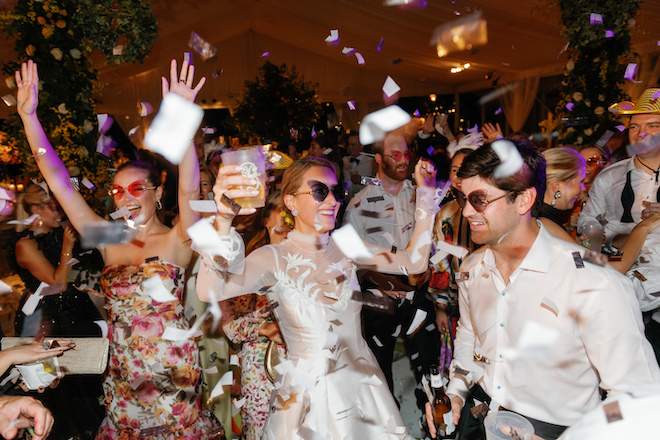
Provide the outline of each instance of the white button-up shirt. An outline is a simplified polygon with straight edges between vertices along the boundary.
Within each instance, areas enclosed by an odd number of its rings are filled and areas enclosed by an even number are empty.
[[[351,223],[363,239],[368,242],[388,249],[395,245],[398,249],[405,249],[412,235],[414,224],[415,201],[416,203],[415,189],[410,180],[404,180],[399,193],[395,196],[387,192],[380,186],[368,185],[352,198],[345,212],[343,224]]]
[[[494,255],[489,248],[483,248],[468,257],[460,268],[459,297],[460,317],[451,372],[451,380],[446,393],[466,398],[471,383],[478,382],[489,396],[505,408],[545,422],[570,426],[599,404],[599,386],[614,394],[638,386],[660,381],[660,372],[651,347],[644,336],[640,310],[629,280],[609,266],[601,267],[574,257],[575,251],[584,256],[584,248],[553,237],[540,224],[538,236],[522,262],[505,283],[496,266]],[[556,339],[547,346],[534,349],[517,350],[524,332],[530,337],[530,323],[543,327],[532,336],[532,341],[541,341],[542,336],[555,335]],[[475,353],[481,354],[488,363],[475,360]]]
[[[595,222],[598,215],[602,214],[608,222],[605,226],[605,234],[609,243],[618,234],[629,234],[637,223],[641,222],[641,213],[644,208],[641,201],[657,202],[657,194],[660,187],[660,182],[656,182],[656,176],[636,167],[632,158],[615,163],[604,169],[595,179],[589,191],[589,199],[581,211],[578,221],[579,227],[590,222]],[[622,223],[621,219],[624,211],[621,199],[621,195],[626,182],[627,174],[631,170],[631,184],[635,197],[631,210],[633,223]]]

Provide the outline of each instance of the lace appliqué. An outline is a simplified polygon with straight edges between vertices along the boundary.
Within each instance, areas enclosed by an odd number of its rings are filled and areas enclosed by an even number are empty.
[[[442,199],[442,188],[430,188],[422,187],[416,189],[416,202],[415,219],[422,221],[435,214],[439,211]]]
[[[202,259],[207,266],[207,270],[216,270],[236,274],[243,274],[245,263],[244,244],[243,240],[233,226],[229,235],[219,237],[222,247],[222,252],[211,253],[206,251],[202,251]]]
[[[329,293],[324,291],[317,280],[312,279],[310,282],[306,282],[312,271],[317,272],[317,265],[309,259],[298,253],[289,253],[282,257],[287,263],[284,270],[277,269],[273,272],[278,283],[274,288],[278,290],[296,306],[328,306],[317,299],[320,294],[337,301],[331,306],[345,307],[352,291],[350,280],[355,276],[354,271],[346,268],[346,261],[331,264],[326,268],[325,273],[330,273],[338,270],[342,276],[329,280],[329,284],[335,288]],[[295,277],[289,276],[294,274]]]

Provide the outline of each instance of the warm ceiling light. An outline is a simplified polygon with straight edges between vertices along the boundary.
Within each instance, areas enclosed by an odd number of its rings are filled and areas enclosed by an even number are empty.
[[[431,102],[435,102],[437,98],[436,94],[431,94],[430,93],[429,98]]]

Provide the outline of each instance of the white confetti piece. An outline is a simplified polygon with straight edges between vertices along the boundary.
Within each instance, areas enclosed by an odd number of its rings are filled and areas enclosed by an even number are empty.
[[[42,296],[35,294],[31,294],[26,301],[21,309],[23,313],[27,316],[32,315],[35,311],[39,303],[42,298]]]
[[[465,256],[469,253],[468,249],[461,246],[457,246],[443,241],[441,241],[436,244],[436,248],[440,251],[443,251],[449,254],[456,256],[461,259],[465,258]]]
[[[104,135],[110,129],[114,122],[113,118],[111,117],[107,114],[99,114],[97,115],[98,127],[98,131],[100,135]]]
[[[5,281],[0,280],[0,294],[2,294],[11,293],[13,290],[11,286],[4,282]]]
[[[356,51],[356,49],[351,47],[345,47],[342,49],[342,53],[347,56],[353,55]]]
[[[244,397],[240,399],[235,399],[237,398],[232,399],[232,404],[233,404],[235,408],[239,409],[243,407],[245,404],[247,400],[247,396]]]
[[[401,324],[398,324],[395,330],[392,334],[393,337],[398,337],[401,331]]]
[[[151,370],[157,373],[161,373],[165,371],[161,363],[155,362],[154,363],[150,365]]]
[[[34,214],[32,215],[26,219],[22,220],[14,220],[7,222],[8,224],[17,225],[31,225],[39,216],[38,214]]]
[[[338,43],[339,41],[339,33],[338,29],[331,29],[328,37],[326,37],[325,41],[328,43]]]
[[[140,115],[141,117],[145,117],[152,113],[153,111],[153,106],[148,102],[140,102]]]
[[[130,212],[127,206],[123,206],[123,207],[109,214],[109,215],[113,220],[117,220],[117,219],[130,216]]]
[[[230,259],[230,250],[224,242],[220,238],[217,232],[205,218],[197,222],[187,229],[187,232],[192,241],[199,250],[208,252],[214,255],[219,255],[226,259]]]
[[[143,286],[145,291],[151,299],[155,301],[160,303],[164,303],[178,300],[178,298],[169,291],[164,285],[160,276],[157,275],[147,278],[143,281]]]
[[[83,185],[84,186],[90,190],[94,190],[98,189],[96,187],[87,177],[83,177],[81,181],[81,182]]]
[[[392,96],[401,90],[397,83],[389,76],[388,76],[382,88],[383,91],[387,97],[391,97]]]
[[[342,253],[349,259],[354,260],[358,258],[369,258],[374,255],[369,251],[353,226],[349,223],[334,231],[331,237],[337,245]]]
[[[215,375],[220,374],[216,365],[213,366],[202,370],[207,374],[210,375]]]
[[[145,381],[145,377],[143,376],[141,376],[131,383],[131,387],[134,391],[135,390]]]
[[[237,354],[232,354],[230,357],[230,365],[236,365],[236,366],[240,365],[239,360],[239,358]]]
[[[359,140],[362,145],[368,145],[381,140],[385,139],[387,132],[394,130],[406,124],[412,120],[411,116],[400,107],[395,104],[369,114],[364,117],[359,130]]]
[[[500,159],[501,164],[497,166],[493,174],[496,179],[508,177],[518,172],[524,166],[524,161],[515,144],[508,140],[496,140],[490,145]]]
[[[355,56],[359,65],[364,65],[365,63],[364,57],[358,52],[357,53],[356,51]]]
[[[347,101],[347,104],[349,108],[349,110],[354,111],[356,108],[355,103],[356,102],[348,100],[350,101]]]
[[[132,128],[128,131],[128,136],[130,137],[134,136],[139,128],[139,126],[136,126]]]
[[[96,152],[104,155],[110,157],[112,151],[118,144],[112,139],[104,135],[100,135],[97,141],[97,145]]]
[[[176,341],[182,341],[190,339],[194,337],[201,336],[202,332],[198,330],[204,320],[209,313],[205,311],[202,315],[199,316],[191,327],[191,328],[187,330],[169,326],[165,326],[165,328],[161,338],[165,340]]]
[[[384,347],[383,343],[374,335],[372,338],[374,342],[375,342],[378,347]]]
[[[160,154],[173,164],[179,164],[188,148],[204,116],[204,112],[201,107],[173,93],[168,93],[163,99],[159,111],[153,121],[144,139],[145,146],[154,152]]]
[[[411,323],[405,335],[410,335],[417,331],[425,321],[428,314],[426,311],[420,309],[416,309],[415,314]]]
[[[217,206],[214,200],[189,200],[190,208],[194,211],[204,213],[213,213],[213,214],[217,213]]]

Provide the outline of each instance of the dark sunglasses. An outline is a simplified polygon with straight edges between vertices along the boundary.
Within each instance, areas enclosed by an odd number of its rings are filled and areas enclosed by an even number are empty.
[[[488,205],[515,192],[513,191],[509,191],[493,199],[488,200],[485,193],[479,190],[471,193],[467,196],[462,192],[452,187],[452,195],[462,209],[464,209],[467,200],[475,210],[480,213],[483,213]]]
[[[108,191],[108,194],[114,197],[115,200],[120,200],[123,196],[126,189],[133,197],[137,198],[143,195],[145,191],[149,190],[153,190],[157,188],[156,186],[147,186],[147,180],[142,180],[140,181],[136,181],[130,184],[125,188],[118,185],[113,185],[112,189]]]
[[[411,154],[409,150],[403,152],[395,150],[396,151],[392,151],[392,154],[383,154],[383,156],[385,156],[392,157],[396,162],[401,161],[405,156],[405,159],[409,161],[411,157]]]
[[[337,202],[342,203],[345,201],[348,195],[350,184],[347,182],[341,182],[330,189],[326,184],[314,180],[310,180],[307,182],[311,189],[310,191],[293,194],[294,196],[304,194],[311,194],[316,202],[323,202],[331,192]]]

